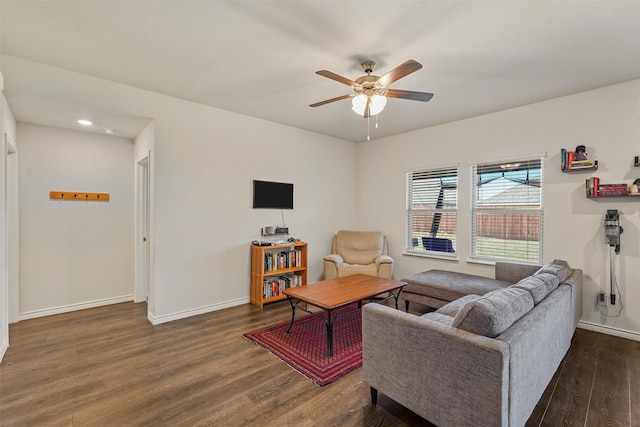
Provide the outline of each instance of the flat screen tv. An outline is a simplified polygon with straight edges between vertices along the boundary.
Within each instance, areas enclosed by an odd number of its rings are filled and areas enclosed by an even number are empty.
[[[278,209],[293,209],[293,183],[285,183],[255,180],[253,182],[253,208]]]

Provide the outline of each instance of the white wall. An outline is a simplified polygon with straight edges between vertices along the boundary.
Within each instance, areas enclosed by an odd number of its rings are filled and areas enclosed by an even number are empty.
[[[560,172],[560,148],[574,149],[576,145],[585,144],[589,158],[599,159],[599,169],[595,174],[604,183],[631,182],[640,176],[640,168],[632,167],[634,155],[640,155],[640,81],[637,80],[518,108],[434,127],[358,145],[358,217],[363,219],[360,228],[381,229],[389,236],[389,250],[396,261],[395,274],[397,278],[433,268],[450,269],[489,276],[493,274],[493,267],[468,264],[470,223],[469,165],[473,162],[502,159],[546,152],[544,179],[544,261],[558,258],[567,260],[572,267],[584,269],[583,327],[594,325],[604,332],[609,327],[640,340],[640,286],[638,279],[640,260],[640,199],[589,200],[585,198],[584,182],[591,174],[568,174]],[[403,256],[406,219],[405,208],[405,172],[419,168],[428,168],[459,163],[458,262]],[[621,254],[617,256],[617,276],[624,307],[619,318],[602,316],[594,307],[596,295],[601,290],[609,292],[608,247],[604,242],[603,219],[607,209],[619,209],[623,228]],[[608,314],[616,314],[620,305],[608,309]]]
[[[469,214],[469,163],[547,152],[545,175],[545,232],[544,259],[561,258],[586,272],[582,326],[594,325],[604,331],[629,332],[632,337],[640,334],[640,311],[634,306],[640,295],[636,279],[640,256],[640,199],[585,200],[584,181],[588,174],[562,174],[559,169],[559,150],[585,144],[591,157],[600,160],[598,175],[603,182],[631,181],[640,175],[640,168],[630,168],[633,156],[640,154],[640,81],[635,81],[370,142],[355,144],[54,68],[19,59],[24,69],[46,77],[50,84],[69,77],[77,83],[76,92],[66,94],[70,98],[120,103],[120,111],[154,119],[153,174],[154,222],[152,288],[154,303],[150,308],[150,319],[157,323],[246,302],[249,294],[249,242],[257,237],[261,226],[281,224],[280,211],[251,210],[251,179],[293,182],[295,186],[295,209],[284,214],[293,235],[309,242],[309,281],[322,278],[322,257],[329,250],[331,235],[339,228],[380,229],[389,236],[389,249],[396,262],[396,278],[432,268],[446,268],[491,276],[492,267],[468,264],[470,218]],[[460,166],[458,263],[403,256],[405,217],[405,171],[456,163]],[[625,307],[618,319],[601,316],[593,306],[597,292],[608,289],[608,248],[604,242],[602,222],[606,209],[619,209],[624,229],[621,254],[617,257],[619,286]],[[21,248],[21,275],[41,253],[34,244]],[[48,188],[21,190],[21,198],[48,203]],[[21,179],[34,180],[41,169],[46,171],[53,166],[45,163],[29,171],[20,166]],[[44,129],[43,140],[57,140],[58,130]],[[138,149],[137,144],[129,159],[131,179]],[[78,288],[69,295],[79,301],[88,299]],[[31,221],[29,212],[21,212],[21,221]],[[65,178],[63,170],[53,176]],[[91,247],[86,242],[77,247]]]
[[[322,257],[330,251],[332,234],[340,228],[355,227],[356,165],[356,145],[350,142],[170,97],[12,57],[3,57],[3,65],[55,86],[57,81],[72,79],[75,84],[74,91],[65,94],[66,99],[110,106],[113,111],[154,119],[152,158],[153,237],[151,241],[154,267],[149,317],[155,324],[249,301],[250,265],[250,242],[258,237],[261,226],[281,224],[281,211],[251,209],[252,179],[290,182],[294,184],[295,210],[284,211],[285,221],[293,235],[309,243],[309,281],[318,280],[323,276]],[[20,261],[27,269],[38,252],[34,244],[20,249],[28,259]],[[47,194],[40,197],[28,190],[29,198],[46,197],[51,188],[46,188]],[[133,177],[134,152],[129,160]],[[26,212],[21,212],[21,219],[28,220]],[[21,168],[21,177],[29,173]],[[82,299],[74,289],[74,298]]]
[[[281,224],[280,211],[255,210],[251,209],[251,179],[293,182],[295,186],[295,209],[284,214],[293,235],[309,242],[309,281],[322,278],[322,256],[329,251],[331,235],[339,228],[380,229],[389,236],[389,248],[396,261],[396,278],[432,268],[447,268],[490,276],[492,267],[468,264],[469,204],[469,163],[547,152],[545,179],[545,260],[564,258],[574,267],[585,269],[583,323],[640,334],[640,312],[634,305],[640,295],[636,280],[640,254],[640,200],[618,199],[598,201],[584,199],[584,180],[589,174],[562,174],[559,169],[559,150],[585,144],[591,157],[600,160],[598,175],[603,182],[631,181],[640,175],[640,168],[630,168],[633,156],[640,154],[640,81],[630,82],[484,116],[360,144],[355,144],[193,103],[14,58],[8,63],[45,77],[53,86],[58,79],[74,79],[76,92],[65,94],[71,99],[102,101],[120,105],[119,111],[154,119],[152,158],[153,166],[154,232],[152,247],[154,305],[150,307],[150,319],[157,323],[246,302],[249,295],[249,242],[258,237],[260,226]],[[460,163],[458,263],[403,256],[405,217],[405,171],[413,169]],[[602,221],[606,209],[620,209],[625,232],[622,237],[622,253],[617,257],[620,289],[625,307],[619,318],[604,318],[592,306],[598,291],[608,289],[608,247],[604,244]],[[41,190],[21,188],[21,198],[48,203],[49,186]],[[26,270],[41,251],[33,244],[21,248],[21,266]],[[21,179],[34,180],[41,171],[53,167],[48,163],[28,171],[20,167]],[[42,140],[58,140],[59,131],[43,128]],[[130,180],[140,144],[129,157]],[[78,301],[87,299],[78,288],[71,295]],[[21,221],[31,221],[29,212],[21,212]],[[58,179],[65,178],[64,170],[52,175]],[[51,251],[43,251],[43,257],[51,256]],[[86,242],[77,247],[91,247]]]
[[[20,319],[133,299],[133,252],[134,196],[133,141],[129,139],[22,124],[18,124],[17,132],[20,143],[19,172],[20,248]],[[110,194],[109,202],[87,202],[49,199],[49,191],[97,192]]]
[[[252,209],[252,179],[294,183],[294,210],[284,211],[285,222],[293,235],[309,243],[309,281],[319,280],[323,274],[322,257],[330,251],[331,235],[339,228],[354,225],[355,171],[355,144],[278,124],[175,99],[163,98],[162,109],[152,116],[155,120],[154,185],[154,214],[155,310],[151,315],[155,323],[237,304],[248,302],[250,271],[250,241],[258,239],[260,228],[267,225],[282,225],[281,210]]]

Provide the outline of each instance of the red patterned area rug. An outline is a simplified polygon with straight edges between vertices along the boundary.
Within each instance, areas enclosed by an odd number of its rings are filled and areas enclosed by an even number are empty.
[[[298,317],[299,312],[296,313],[296,318],[290,333],[285,333],[291,321],[284,321],[268,327],[244,334],[243,337],[261,346],[302,374],[320,386],[333,382],[350,372],[362,366],[362,332],[361,311],[356,309],[356,304],[332,311],[332,319],[338,319],[334,322],[333,331],[333,353],[331,357],[326,356],[326,325],[323,319],[327,318],[325,311]]]

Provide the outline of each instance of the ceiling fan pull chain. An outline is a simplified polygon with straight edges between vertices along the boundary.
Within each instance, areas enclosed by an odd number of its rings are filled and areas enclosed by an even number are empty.
[[[375,118],[376,119],[375,122],[375,128],[378,129],[378,118],[377,120],[378,115],[376,115]]]
[[[370,141],[370,115],[367,119],[367,141]]]

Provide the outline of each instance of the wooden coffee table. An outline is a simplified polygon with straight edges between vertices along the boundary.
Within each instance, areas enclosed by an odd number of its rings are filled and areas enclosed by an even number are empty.
[[[375,298],[380,303],[394,297],[396,309],[398,308],[398,298],[402,288],[406,283],[400,281],[382,278],[361,274],[356,274],[339,278],[317,282],[284,290],[284,294],[288,297],[292,311],[291,322],[285,333],[289,333],[294,323],[296,308],[311,314],[317,314],[299,305],[303,302],[327,311],[327,317],[320,317],[325,321],[327,332],[327,356],[332,356],[332,345],[333,325],[336,320],[347,313],[342,313],[332,318],[332,310],[358,301],[358,311],[361,307],[361,302],[389,292],[389,296],[382,298]]]

